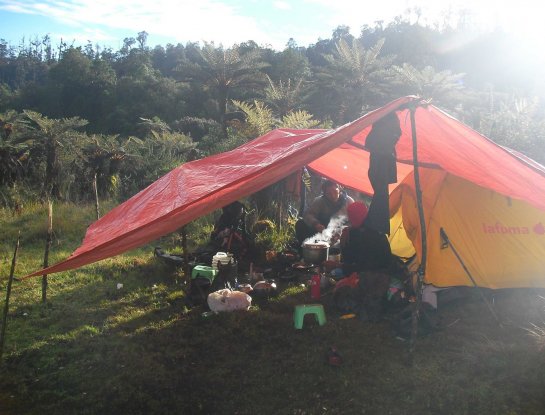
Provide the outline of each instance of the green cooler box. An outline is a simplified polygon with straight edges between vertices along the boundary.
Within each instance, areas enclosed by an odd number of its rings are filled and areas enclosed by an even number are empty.
[[[213,269],[212,267],[203,265],[197,265],[192,269],[192,273],[191,275],[192,279],[199,278],[208,278],[210,281],[212,283],[218,271],[217,269]]]

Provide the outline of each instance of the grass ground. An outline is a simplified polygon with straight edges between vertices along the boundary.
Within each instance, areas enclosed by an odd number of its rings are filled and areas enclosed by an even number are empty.
[[[0,414],[405,414],[487,414],[528,415],[545,413],[545,351],[526,329],[545,324],[545,301],[536,290],[507,290],[494,293],[494,306],[503,324],[500,328],[478,296],[471,295],[441,307],[442,330],[418,339],[413,366],[407,364],[407,343],[395,337],[388,322],[370,323],[355,319],[341,320],[331,305],[330,295],[323,296],[329,322],[322,327],[307,319],[303,331],[293,329],[292,314],[294,305],[311,301],[307,289],[294,283],[276,298],[255,303],[248,312],[234,312],[202,317],[203,307],[186,308],[180,272],[154,259],[150,245],[136,251],[77,270],[49,277],[48,304],[41,305],[40,278],[16,282],[12,295],[3,360],[0,370]],[[16,275],[22,275],[39,267],[43,257],[46,209],[36,205],[19,217],[1,211],[0,259],[2,304],[17,231],[22,230],[21,248]],[[55,240],[51,263],[66,257],[79,243],[93,216],[93,209],[64,205],[55,207]],[[334,344],[344,357],[340,367],[326,365],[325,353]]]

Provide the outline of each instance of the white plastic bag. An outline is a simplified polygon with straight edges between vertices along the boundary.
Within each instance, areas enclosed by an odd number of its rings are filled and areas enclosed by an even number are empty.
[[[207,300],[208,305],[210,309],[215,312],[239,310],[248,310],[251,305],[251,297],[244,292],[236,291],[232,291],[228,289],[222,289],[209,294]]]

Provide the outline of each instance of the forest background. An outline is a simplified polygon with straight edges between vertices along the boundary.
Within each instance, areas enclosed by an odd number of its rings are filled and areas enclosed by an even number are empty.
[[[400,96],[414,94],[427,99],[499,144],[513,148],[545,164],[545,85],[538,51],[532,50],[501,31],[480,33],[477,28],[460,23],[440,28],[413,23],[401,16],[388,23],[378,22],[371,26],[363,26],[355,37],[346,26],[339,26],[328,39],[322,39],[307,47],[298,46],[292,38],[281,52],[249,41],[228,48],[208,42],[149,46],[145,30],[123,41],[123,46],[117,51],[89,42],[82,46],[64,42],[54,45],[48,35],[33,39],[23,39],[15,46],[0,38],[0,205],[17,210],[27,202],[54,198],[78,203],[95,199],[95,190],[102,199],[125,200],[179,164],[231,149],[276,127],[306,128],[339,126]]]

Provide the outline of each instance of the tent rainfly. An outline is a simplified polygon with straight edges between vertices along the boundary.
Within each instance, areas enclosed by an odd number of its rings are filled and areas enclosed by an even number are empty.
[[[367,175],[369,156],[364,144],[372,123],[394,110],[400,120],[402,135],[396,147],[398,167],[398,182],[390,187],[391,242],[395,252],[401,255],[415,253],[422,259],[421,229],[426,229],[427,248],[425,282],[438,286],[473,285],[450,249],[446,249],[440,235],[440,228],[445,230],[479,286],[493,288],[526,287],[545,287],[545,167],[511,150],[503,148],[432,105],[421,103],[420,98],[410,96],[400,98],[349,123],[333,130],[303,130],[281,129],[274,130],[233,150],[184,164],[171,171],[88,227],[82,244],[69,258],[46,269],[37,271],[27,277],[69,270],[123,253],[178,229],[192,220],[264,188],[296,172],[306,164],[315,172],[361,192],[373,194]],[[421,228],[416,199],[410,108],[414,110],[415,130],[418,140],[418,166],[425,226]]]

